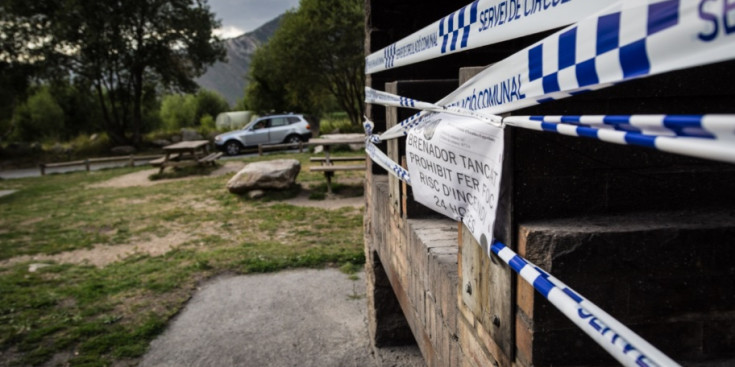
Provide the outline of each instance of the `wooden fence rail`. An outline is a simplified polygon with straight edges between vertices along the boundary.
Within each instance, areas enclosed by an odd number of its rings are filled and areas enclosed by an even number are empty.
[[[127,161],[129,166],[134,166],[135,161],[145,160],[146,161],[161,157],[161,155],[130,155],[128,156],[105,157],[99,158],[91,158],[82,160],[70,161],[66,162],[44,163],[39,164],[39,168],[42,176],[45,175],[47,168],[53,168],[68,167],[84,165],[87,172],[89,172],[93,163],[107,163],[112,162]]]

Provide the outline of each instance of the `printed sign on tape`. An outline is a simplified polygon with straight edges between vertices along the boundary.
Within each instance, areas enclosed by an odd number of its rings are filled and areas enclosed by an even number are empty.
[[[464,223],[480,243],[491,244],[502,171],[503,135],[502,129],[476,119],[443,113],[432,114],[420,127],[411,130],[406,140],[406,154],[415,200],[436,211]]]

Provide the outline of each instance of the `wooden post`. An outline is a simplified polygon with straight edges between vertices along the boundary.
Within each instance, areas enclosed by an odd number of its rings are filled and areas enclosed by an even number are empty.
[[[130,167],[134,167],[135,163],[134,156],[131,154],[129,157],[129,163]]]
[[[331,196],[332,194],[332,185],[331,181],[332,177],[334,174],[334,172],[325,172],[325,175],[327,183],[327,196]]]
[[[90,163],[89,159],[85,159],[84,162],[87,173],[88,172],[90,171]]]
[[[39,164],[40,171],[42,176],[46,175],[45,174],[45,169],[46,167],[44,163],[40,163],[42,164]]]
[[[304,146],[303,142],[299,142],[299,153],[303,153],[303,144]]]
[[[258,147],[258,152],[259,156],[262,156],[263,154],[263,149],[262,144],[259,144]]]

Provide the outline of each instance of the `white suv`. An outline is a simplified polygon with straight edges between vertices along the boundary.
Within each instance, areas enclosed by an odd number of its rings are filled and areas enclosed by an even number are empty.
[[[256,146],[260,144],[297,143],[303,141],[307,141],[312,135],[310,124],[304,115],[296,114],[284,114],[282,115],[272,115],[259,118],[253,121],[241,129],[218,135],[214,138],[215,147],[229,155],[235,155],[239,153],[242,148]]]

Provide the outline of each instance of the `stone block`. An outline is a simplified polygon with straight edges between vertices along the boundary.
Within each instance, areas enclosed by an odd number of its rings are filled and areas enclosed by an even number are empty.
[[[735,215],[727,211],[689,211],[665,213],[661,212],[585,218],[563,219],[523,223],[519,231],[519,253],[546,270],[625,324],[675,360],[700,361],[719,358],[731,358],[735,349],[735,338],[721,337],[730,330],[727,326],[711,327],[735,312],[735,284],[730,276],[735,263],[735,244],[721,239],[735,236]],[[534,365],[597,365],[610,363],[610,357],[579,330],[547,301],[520,279],[517,285],[517,317],[528,317],[528,323],[516,326],[516,340],[519,359]],[[531,355],[523,344],[532,342]]]
[[[717,357],[718,358],[735,358],[735,349],[732,347],[735,343],[735,319],[732,314],[720,316],[723,317],[703,323],[703,346],[702,351],[705,356],[709,358]]]
[[[640,325],[632,324],[627,326],[631,329],[675,361],[690,361],[703,360],[704,355],[702,350],[703,344],[703,324],[699,321],[682,321],[672,321],[664,323],[646,324]]]

